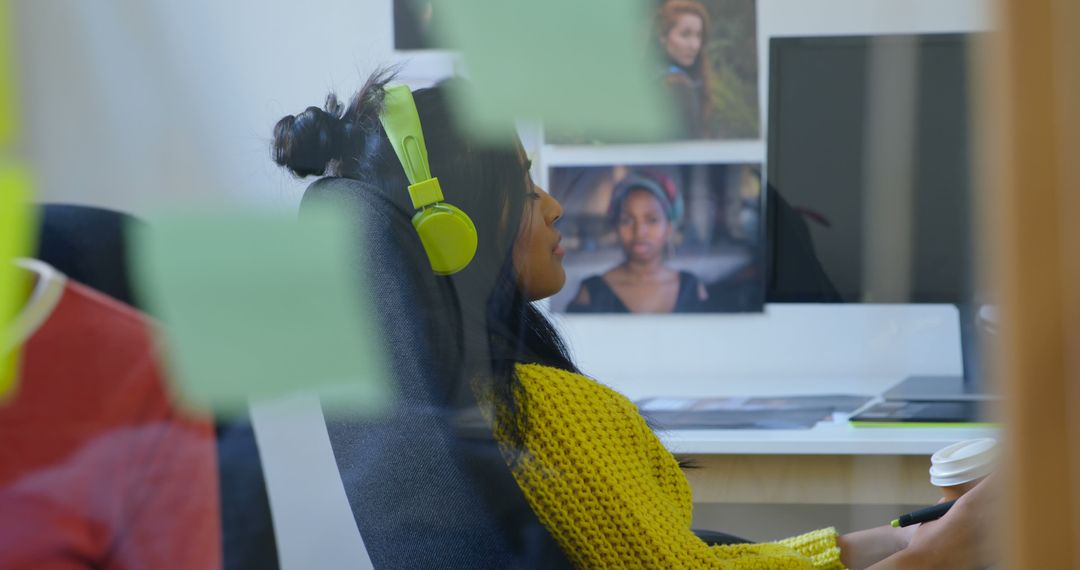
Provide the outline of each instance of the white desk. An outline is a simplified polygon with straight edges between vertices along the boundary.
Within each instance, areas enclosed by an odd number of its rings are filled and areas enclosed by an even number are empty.
[[[929,456],[940,448],[960,440],[996,436],[996,430],[987,428],[855,428],[846,423],[823,423],[809,430],[680,430],[661,433],[661,438],[673,453],[696,464],[698,468],[685,470],[693,490],[695,502],[708,503],[845,504],[885,504],[908,505],[933,503],[941,495],[928,482]]]
[[[985,428],[891,428],[852,427],[846,423],[822,423],[809,430],[678,430],[659,433],[669,450],[678,455],[842,455],[929,456],[939,449],[957,441],[993,436],[996,430]]]

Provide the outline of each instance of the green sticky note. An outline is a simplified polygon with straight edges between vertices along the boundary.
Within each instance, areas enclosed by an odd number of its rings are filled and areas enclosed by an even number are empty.
[[[311,392],[321,395],[326,412],[358,416],[375,416],[388,408],[394,392],[382,358],[385,348],[375,322],[370,296],[354,265],[359,236],[338,211],[322,210],[297,220],[295,214],[242,211],[173,215],[155,220],[146,228],[129,228],[138,297],[163,319],[163,336],[172,379],[185,398],[224,414],[246,410],[249,402]]]
[[[661,66],[653,50],[652,16],[656,2],[648,0],[433,0],[433,26],[441,44],[460,50],[473,91],[457,98],[466,120],[462,123],[481,136],[504,132],[506,123],[515,118],[543,120],[546,128],[558,132],[587,131],[608,140],[646,141],[670,138],[674,123],[674,109],[662,93]]]
[[[15,69],[13,48],[14,38],[12,20],[12,6],[10,0],[0,0],[0,149],[10,148],[14,138],[16,129],[15,96]]]
[[[16,257],[28,257],[32,251],[34,218],[30,204],[31,196],[31,181],[28,171],[19,164],[0,162],[0,401],[8,396],[14,388],[18,364],[19,348],[17,340],[11,337],[13,320],[20,311],[26,300],[28,282],[25,271],[13,264]]]

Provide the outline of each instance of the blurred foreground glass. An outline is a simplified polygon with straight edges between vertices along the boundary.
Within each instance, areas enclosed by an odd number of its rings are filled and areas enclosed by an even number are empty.
[[[429,2],[433,29],[441,44],[461,51],[474,91],[458,99],[466,127],[481,137],[519,118],[542,120],[548,130],[599,132],[606,139],[651,141],[669,139],[675,123],[674,111],[666,102],[654,75],[659,66],[650,50],[652,2],[641,0],[602,0],[583,2],[572,0],[530,1],[438,0]]]
[[[226,415],[245,411],[249,401],[290,395],[298,392],[320,394],[327,411],[355,415],[380,415],[391,402],[393,391],[383,366],[384,344],[372,323],[370,291],[354,270],[355,244],[360,235],[339,212],[324,210],[298,220],[293,215],[249,210],[232,210],[162,216],[149,227],[131,232],[134,251],[131,259],[139,292],[155,314],[162,316],[168,357],[176,385],[187,399]]]
[[[18,125],[18,115],[16,111],[15,60],[13,56],[14,39],[11,0],[0,0],[0,153],[9,152],[14,142]]]
[[[31,207],[31,180],[27,171],[20,165],[9,162],[0,152],[0,405],[4,402],[15,383],[20,349],[17,339],[18,333],[13,328],[15,317],[20,313],[27,296],[29,283],[24,277],[23,270],[15,265],[15,259],[29,256],[33,249],[34,211]]]

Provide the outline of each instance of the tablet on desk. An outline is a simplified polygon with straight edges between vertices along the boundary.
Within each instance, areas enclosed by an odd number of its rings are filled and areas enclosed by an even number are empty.
[[[950,427],[993,426],[991,422],[986,421],[985,416],[978,402],[966,401],[947,401],[943,402],[925,401],[886,401],[870,407],[853,416],[850,421],[854,425],[860,427],[913,427],[917,426]]]
[[[885,392],[883,396],[885,400],[912,401],[950,402],[957,401],[993,401],[998,399],[996,395],[988,393],[966,381],[964,377],[959,375],[947,376],[911,376]]]

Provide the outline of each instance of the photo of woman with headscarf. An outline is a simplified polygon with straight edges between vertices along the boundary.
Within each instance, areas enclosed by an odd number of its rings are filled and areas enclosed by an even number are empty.
[[[550,186],[564,204],[564,219],[559,226],[567,253],[565,263],[568,277],[567,296],[552,299],[552,309],[569,313],[628,313],[653,314],[748,311],[761,310],[761,306],[741,294],[738,300],[712,298],[711,287],[747,269],[757,257],[758,235],[748,236],[724,225],[731,216],[722,215],[731,195],[737,195],[744,165],[668,165],[664,166],[567,167],[553,169]]]
[[[652,313],[699,312],[708,298],[704,285],[691,272],[674,270],[666,264],[667,253],[671,246],[675,226],[682,220],[683,200],[671,179],[659,173],[633,173],[615,185],[610,211],[625,258],[623,262],[602,274],[584,279],[577,295],[568,308],[567,312],[619,312]]]

